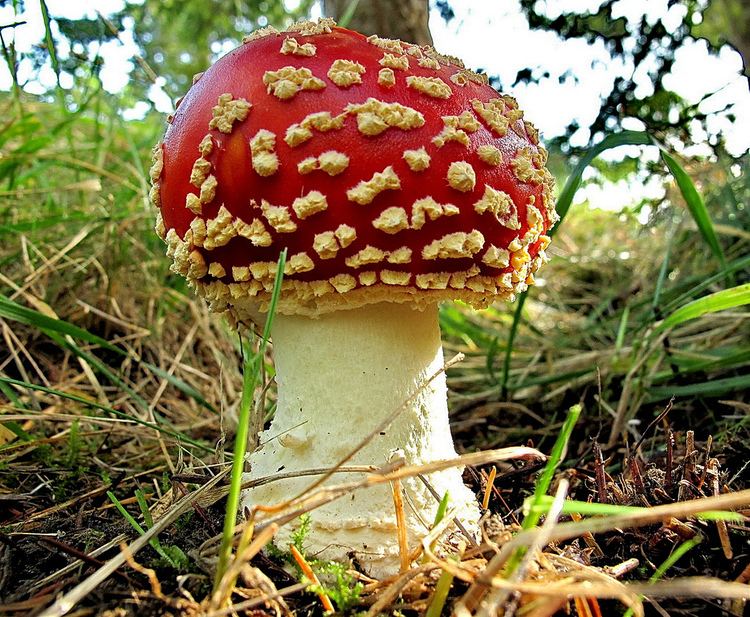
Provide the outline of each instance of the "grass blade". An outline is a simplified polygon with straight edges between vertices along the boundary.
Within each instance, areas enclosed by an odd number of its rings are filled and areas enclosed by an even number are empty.
[[[449,493],[450,492],[446,491],[440,501],[434,518],[433,525],[434,529],[444,518],[448,508],[450,497]]]
[[[491,339],[488,349],[487,349],[485,365],[491,383],[497,383],[498,381],[494,370],[495,360],[498,354],[499,348],[499,338],[496,336]]]
[[[522,529],[529,529],[537,525],[541,515],[533,512],[540,500],[545,497],[554,477],[555,472],[564,457],[568,442],[582,410],[582,406],[577,404],[570,408],[547,462],[535,486],[534,494],[531,499],[530,512],[524,519],[522,525]]]
[[[23,441],[28,442],[32,440],[32,437],[25,431],[23,429],[20,424],[14,421],[4,421],[0,423],[4,428],[5,428],[12,433],[18,438],[22,439]],[[0,452],[2,449],[0,447]]]
[[[46,0],[40,0],[40,7],[45,29],[45,42],[50,58],[53,70],[56,76],[56,79],[58,90],[60,89],[60,65],[51,31],[51,22],[47,5]]]
[[[740,375],[740,376],[718,379],[678,386],[667,386],[653,387],[649,389],[648,402],[654,402],[667,399],[674,397],[678,398],[692,396],[718,397],[724,395],[728,392],[733,391],[745,392],[750,390],[750,374]]]
[[[153,519],[147,503],[145,495],[142,489],[137,488],[135,492],[136,499],[142,514],[147,529],[153,527]]]
[[[443,611],[444,606],[454,579],[454,575],[447,570],[442,572],[436,584],[432,599],[424,617],[440,617]]]
[[[269,338],[276,307],[280,293],[286,259],[286,248],[281,253],[278,261],[274,286],[262,338],[257,352],[245,360],[243,368],[243,386],[241,398],[230,481],[230,488],[227,500],[224,524],[217,568],[214,580],[214,592],[218,591],[222,580],[229,566],[231,559],[234,533],[239,505],[250,421],[250,415],[260,370]]]
[[[529,509],[522,522],[522,529],[527,530],[537,526],[544,511],[542,504],[550,487],[556,471],[566,452],[568,441],[582,411],[581,405],[576,404],[570,408],[544,468],[536,482],[533,496],[529,498],[528,503]],[[519,567],[528,547],[520,546],[513,553],[508,560],[505,571],[505,577],[509,576]]]
[[[359,0],[349,0],[349,1],[344,12],[338,20],[338,26],[345,28],[349,27],[349,25],[355,14],[359,4]]]
[[[703,199],[697,190],[692,180],[675,158],[662,148],[661,157],[672,175],[704,240],[720,263],[723,269],[727,266],[725,258]]]
[[[562,513],[567,515],[574,514],[579,514],[583,516],[616,516],[649,512],[647,507],[618,505],[572,500],[567,499],[564,503]],[[703,520],[723,520],[733,522],[743,522],[746,518],[737,512],[727,511],[709,510],[694,516]],[[529,510],[540,508],[540,514],[545,514],[553,504],[554,498],[548,495],[544,495],[537,500],[534,506],[528,506]]]
[[[663,577],[668,569],[670,568],[683,556],[702,541],[703,537],[699,534],[692,538],[687,540],[677,547],[655,571],[653,575],[649,579],[649,583],[654,584]],[[634,612],[632,608],[628,608],[622,617],[633,617]],[[641,595],[641,600],[644,598]]]
[[[671,312],[689,300],[718,282],[726,278],[726,275],[739,271],[750,269],[750,255],[730,262],[724,270],[706,278],[702,278],[698,283],[677,297],[671,300],[663,307],[663,311],[667,313]]]
[[[11,300],[4,295],[0,295],[0,317],[35,327],[45,331],[50,331],[71,336],[77,339],[100,346],[116,353],[125,354],[125,352],[103,339],[81,328],[62,320],[53,318],[33,309],[27,308]]]
[[[622,131],[607,136],[600,142],[587,151],[568,178],[557,201],[556,210],[560,219],[550,232],[550,236],[557,229],[568,212],[576,193],[582,182],[582,175],[585,170],[597,156],[607,150],[626,145],[653,145],[652,137],[647,132],[633,131]]]
[[[508,384],[511,358],[513,349],[514,342],[522,316],[523,307],[527,297],[527,291],[524,291],[517,300],[507,344],[504,356],[503,369],[501,379],[501,395],[503,398],[507,397]]]
[[[1,421],[2,425],[10,431],[17,437],[25,441],[31,441],[32,437],[15,421]],[[0,391],[17,409],[24,409],[25,406],[12,389],[4,382],[0,381]]]
[[[675,238],[674,228],[668,238],[665,252],[659,271],[654,291],[654,295],[652,301],[652,309],[657,318],[661,317],[660,310],[660,302],[663,286],[668,274],[669,264],[672,250]]]
[[[618,327],[615,343],[615,349],[618,353],[623,347],[627,330],[630,313],[630,305],[625,305]]]
[[[146,532],[130,513],[125,508],[116,497],[112,491],[107,491],[107,496],[123,517],[142,537]],[[168,563],[174,567],[176,567],[175,563],[162,547],[157,537],[149,539],[149,545]],[[139,506],[143,508],[140,499],[136,496],[139,501]]]
[[[0,375],[0,382],[6,384],[38,391],[57,396],[80,403],[86,406],[104,411],[112,415],[155,430],[174,439],[179,443],[185,443],[210,453],[214,453],[214,448],[192,439],[179,432],[173,431],[157,424],[153,424],[107,406],[90,399],[62,391],[31,383],[14,379]]]
[[[671,361],[679,370],[680,374],[685,374],[698,372],[715,371],[720,369],[729,370],[750,366],[750,347],[730,348],[718,348],[705,352],[702,358],[694,358],[689,355],[684,356],[677,351],[671,356]],[[650,381],[654,384],[671,380],[674,376],[672,369],[655,372]]]
[[[677,309],[663,320],[657,327],[657,331],[662,331],[673,327],[690,320],[709,314],[732,308],[750,304],[750,283],[719,291],[697,299]]]

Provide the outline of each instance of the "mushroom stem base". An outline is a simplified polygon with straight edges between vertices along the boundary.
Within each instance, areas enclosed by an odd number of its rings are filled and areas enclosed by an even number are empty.
[[[405,304],[382,303],[314,318],[277,315],[272,332],[278,388],[278,405],[270,428],[260,434],[260,446],[251,456],[251,479],[336,465],[397,409],[401,410],[393,422],[378,432],[345,465],[383,466],[397,454],[404,457],[409,465],[456,457],[449,426],[444,365],[436,304],[419,311]],[[304,543],[307,553],[318,558],[341,561],[354,556],[370,574],[381,577],[399,572],[398,530],[392,488],[387,484],[360,489],[312,511],[310,532]],[[419,478],[408,478],[402,481],[405,521],[409,550],[413,551],[432,525],[439,502]],[[427,480],[440,497],[449,492],[449,508],[471,533],[476,533],[479,511],[474,494],[463,484],[460,467],[427,475]],[[244,492],[243,507],[281,503],[304,492],[316,478],[308,476],[275,481]],[[357,472],[336,473],[325,485],[361,480],[365,475]],[[296,521],[282,528],[275,541],[281,549],[287,546]]]

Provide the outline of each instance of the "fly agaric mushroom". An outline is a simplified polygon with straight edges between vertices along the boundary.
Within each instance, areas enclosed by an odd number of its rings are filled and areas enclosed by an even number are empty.
[[[556,220],[544,147],[512,97],[497,94],[484,77],[432,49],[348,31],[326,19],[298,24],[283,33],[269,28],[254,33],[195,80],[154,152],[151,200],[158,209],[156,230],[166,242],[173,266],[216,311],[225,312],[236,322],[257,321],[267,309],[280,251],[287,249],[289,255],[272,331],[279,402],[270,428],[261,434],[261,447],[250,456],[253,477],[334,465],[400,405],[410,401],[394,422],[358,452],[352,463],[380,466],[398,449],[412,465],[456,456],[449,428],[444,374],[424,385],[444,364],[438,321],[438,302],[458,299],[479,309],[498,299],[509,299],[532,283],[549,240],[545,233]],[[311,552],[323,558],[343,559],[352,554],[374,575],[397,571],[398,547],[392,494],[389,488],[378,485],[313,511],[308,542]],[[425,534],[439,504],[421,481],[404,481],[406,525],[412,544]],[[448,492],[457,516],[469,529],[476,529],[479,508],[456,468],[428,475],[437,494]],[[295,495],[310,482],[302,477],[269,483],[245,493],[245,505],[278,503]]]

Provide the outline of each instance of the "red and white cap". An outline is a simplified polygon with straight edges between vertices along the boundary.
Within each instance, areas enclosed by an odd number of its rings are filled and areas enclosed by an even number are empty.
[[[312,315],[383,301],[425,303],[456,298],[481,308],[498,298],[509,298],[532,282],[549,240],[545,234],[557,219],[551,194],[553,179],[545,167],[547,154],[513,98],[498,94],[482,76],[465,69],[458,60],[440,55],[433,49],[349,31],[326,19],[296,25],[282,33],[269,28],[255,33],[197,78],[171,120],[163,141],[154,150],[151,199],[158,210],[156,230],[167,243],[174,271],[186,277],[217,311],[230,310],[239,320],[268,304],[280,252],[286,247],[288,254],[279,312]]]

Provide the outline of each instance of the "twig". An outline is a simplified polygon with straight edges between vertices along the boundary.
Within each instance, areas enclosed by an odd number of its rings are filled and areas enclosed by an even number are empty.
[[[236,615],[243,611],[251,609],[264,604],[271,600],[277,600],[289,595],[305,590],[309,586],[303,583],[296,583],[296,584],[286,587],[274,593],[270,593],[258,598],[255,598],[238,603],[226,608],[205,613],[203,617],[224,617],[228,615]]]
[[[57,548],[63,552],[76,558],[81,561],[93,566],[100,567],[104,564],[102,561],[52,537],[42,536],[37,539],[41,542],[48,544]],[[114,573],[129,583],[133,582],[127,575],[119,571],[115,571]]]
[[[410,566],[410,559],[407,536],[407,532],[403,499],[403,489],[401,481],[397,479],[390,483],[393,497],[397,527],[397,535],[399,551],[400,565],[400,573],[408,571]]]
[[[298,549],[293,544],[289,544],[289,549],[295,561],[309,581],[319,589],[317,594],[326,612],[329,613],[336,612],[329,597],[323,592],[321,584],[317,576]]]
[[[712,435],[709,435],[706,443],[703,468],[697,487],[699,491],[702,491],[709,469],[709,462],[711,458],[711,451],[713,440]],[[718,475],[718,460],[717,465],[716,472]]]
[[[613,566],[605,566],[603,569],[605,573],[615,578],[620,578],[636,568],[641,564],[637,558],[631,558]]]
[[[729,535],[726,521],[718,519],[715,521],[723,552],[727,560],[733,559],[733,552]],[[720,467],[718,459],[712,458],[707,461],[705,467],[711,474],[711,486],[714,497],[721,494],[719,482],[719,477]]]
[[[485,511],[489,507],[489,503],[497,472],[496,466],[493,466],[487,479],[483,498],[482,503],[482,507]]]
[[[671,427],[667,430],[666,451],[665,489],[668,493],[672,488],[673,482],[674,450],[674,433]]]
[[[694,431],[688,430],[686,433],[685,453],[683,462],[682,479],[679,486],[678,493],[678,501],[685,500],[687,488],[692,482],[693,477],[695,449],[694,440]]]
[[[673,408],[674,396],[668,402],[664,409],[645,429],[633,449],[633,455],[637,456],[640,448],[647,435],[651,432],[651,430],[665,418]]]
[[[604,504],[609,503],[606,482],[606,478],[602,452],[599,443],[595,441],[593,445],[595,476],[599,502]]]

